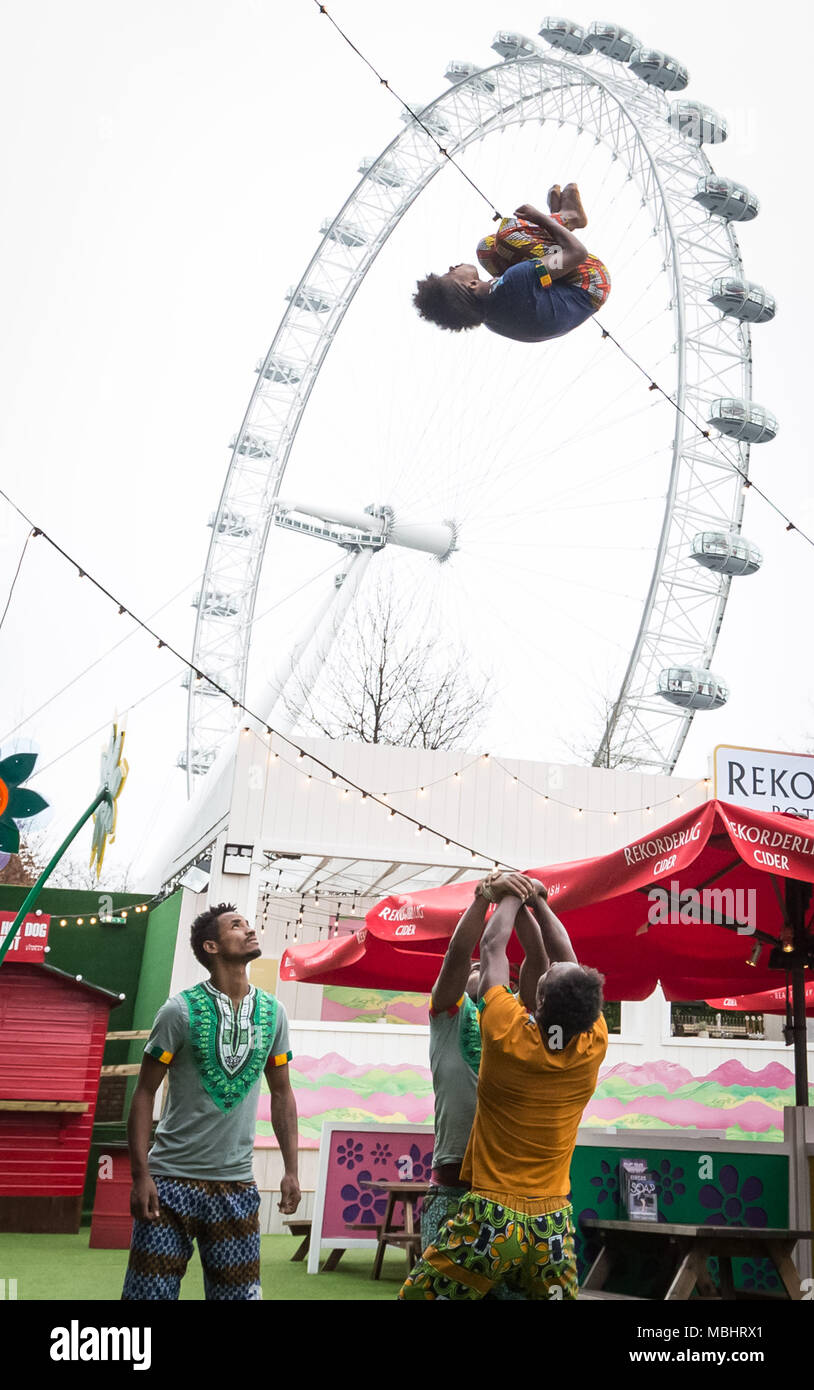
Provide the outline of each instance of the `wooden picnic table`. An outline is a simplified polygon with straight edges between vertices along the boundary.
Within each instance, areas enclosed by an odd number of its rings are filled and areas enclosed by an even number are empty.
[[[687,1300],[696,1287],[700,1298],[732,1300],[736,1298],[732,1269],[732,1258],[764,1257],[772,1261],[789,1299],[799,1300],[803,1297],[800,1278],[791,1258],[791,1251],[798,1241],[812,1239],[814,1231],[774,1228],[675,1224],[658,1222],[607,1220],[586,1217],[581,1224],[584,1230],[596,1234],[602,1242],[601,1248],[581,1287],[588,1292],[602,1290],[619,1254],[663,1254],[666,1263],[671,1262],[674,1270],[664,1301]],[[720,1292],[707,1270],[707,1260],[713,1256],[719,1262]]]
[[[379,1279],[385,1251],[389,1244],[405,1249],[408,1272],[421,1253],[421,1237],[416,1225],[416,1208],[419,1201],[429,1190],[430,1186],[427,1182],[368,1180],[358,1184],[370,1191],[386,1194],[387,1200],[382,1222],[375,1227],[378,1241],[371,1278]],[[398,1204],[403,1204],[404,1214],[404,1224],[395,1224],[395,1209]]]

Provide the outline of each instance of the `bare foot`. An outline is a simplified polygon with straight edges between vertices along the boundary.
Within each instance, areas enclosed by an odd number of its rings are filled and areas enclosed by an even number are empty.
[[[563,215],[570,214],[568,221],[569,227],[574,227],[580,229],[586,226],[588,220],[584,210],[576,183],[569,183],[562,189],[560,205],[560,210]]]
[[[550,214],[554,215],[560,212],[561,198],[561,190],[560,185],[556,184],[550,188],[547,196],[548,206]]]

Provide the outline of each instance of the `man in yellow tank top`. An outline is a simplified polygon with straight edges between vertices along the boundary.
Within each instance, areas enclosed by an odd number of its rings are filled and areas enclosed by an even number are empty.
[[[482,938],[479,995],[482,1047],[476,1116],[460,1174],[469,1186],[457,1212],[440,1231],[436,1243],[428,1247],[399,1292],[400,1299],[467,1301],[481,1299],[499,1285],[526,1299],[574,1299],[578,1291],[571,1216],[569,1169],[582,1113],[595,1088],[599,1069],[607,1049],[608,1035],[602,1012],[602,975],[578,963],[566,931],[547,904],[545,889],[539,884],[528,902],[540,927],[547,958],[532,1014],[510,993],[506,949],[519,911],[527,911],[516,897],[504,897],[495,909]]]

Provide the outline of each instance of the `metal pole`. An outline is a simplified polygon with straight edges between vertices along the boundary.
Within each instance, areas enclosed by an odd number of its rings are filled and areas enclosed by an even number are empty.
[[[85,823],[103,802],[112,803],[112,798],[108,790],[102,789],[92,803],[72,829],[28,893],[11,926],[10,930],[0,943],[0,965],[1,965],[25,917],[39,897],[51,873]]]
[[[786,880],[786,906],[788,921],[793,933],[794,956],[795,962],[791,970],[792,1007],[795,1066],[795,1105],[804,1107],[809,1105],[808,1092],[807,1036],[805,990],[805,961],[808,948],[805,927],[805,912],[811,898],[812,888],[810,884],[794,880]]]

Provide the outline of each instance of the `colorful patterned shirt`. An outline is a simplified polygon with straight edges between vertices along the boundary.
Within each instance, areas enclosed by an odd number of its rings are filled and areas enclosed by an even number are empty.
[[[168,1097],[148,1158],[151,1175],[196,1178],[214,1181],[251,1181],[257,1107],[263,1072],[270,1059],[276,1067],[291,1060],[286,1012],[276,998],[252,986],[236,1011],[230,999],[208,981],[169,999],[158,1013],[144,1053],[168,1065]]]

